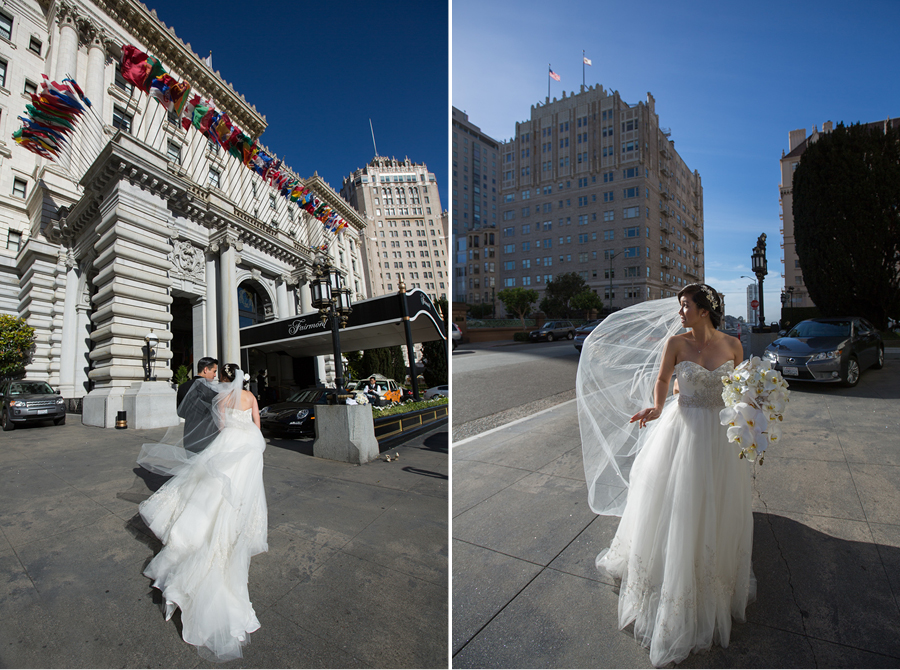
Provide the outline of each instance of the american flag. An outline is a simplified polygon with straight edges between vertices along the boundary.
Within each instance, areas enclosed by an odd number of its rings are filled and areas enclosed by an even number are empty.
[[[554,79],[554,80],[559,81],[561,80],[560,76],[551,69],[549,71],[549,76]]]

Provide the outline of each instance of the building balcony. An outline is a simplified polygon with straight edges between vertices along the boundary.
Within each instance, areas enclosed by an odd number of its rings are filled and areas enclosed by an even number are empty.
[[[667,143],[663,145],[660,149],[660,155],[666,159],[671,159],[672,155]]]
[[[661,189],[660,192],[660,196],[664,198],[665,199],[671,199],[671,195],[668,190],[669,189]]]
[[[663,222],[660,222],[660,231],[668,235],[670,232],[668,225]]]

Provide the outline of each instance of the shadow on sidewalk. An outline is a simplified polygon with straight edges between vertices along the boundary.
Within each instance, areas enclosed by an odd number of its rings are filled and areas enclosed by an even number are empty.
[[[734,623],[730,648],[713,647],[709,652],[689,656],[679,667],[692,668],[725,667],[896,667],[900,656],[900,611],[898,607],[900,560],[900,549],[868,541],[856,541],[834,536],[773,513],[754,513],[753,569],[758,581],[757,601],[747,608],[748,624]],[[864,524],[836,521],[849,535]]]

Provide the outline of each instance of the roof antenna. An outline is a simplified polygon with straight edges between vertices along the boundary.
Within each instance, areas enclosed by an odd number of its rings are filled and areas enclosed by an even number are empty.
[[[375,140],[374,131],[371,118],[370,119],[370,128],[372,135],[373,142],[373,146],[375,151],[375,155],[377,158],[378,154],[377,147]]]

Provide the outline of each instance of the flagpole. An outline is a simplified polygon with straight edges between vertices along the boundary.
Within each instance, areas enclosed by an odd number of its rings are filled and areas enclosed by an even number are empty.
[[[582,64],[583,68],[583,80],[582,91],[584,90],[585,84],[585,60],[586,56],[585,54],[585,50],[583,50],[583,60]]]
[[[548,94],[547,98],[549,103],[550,93],[550,72],[552,68],[550,63],[548,63]]]

